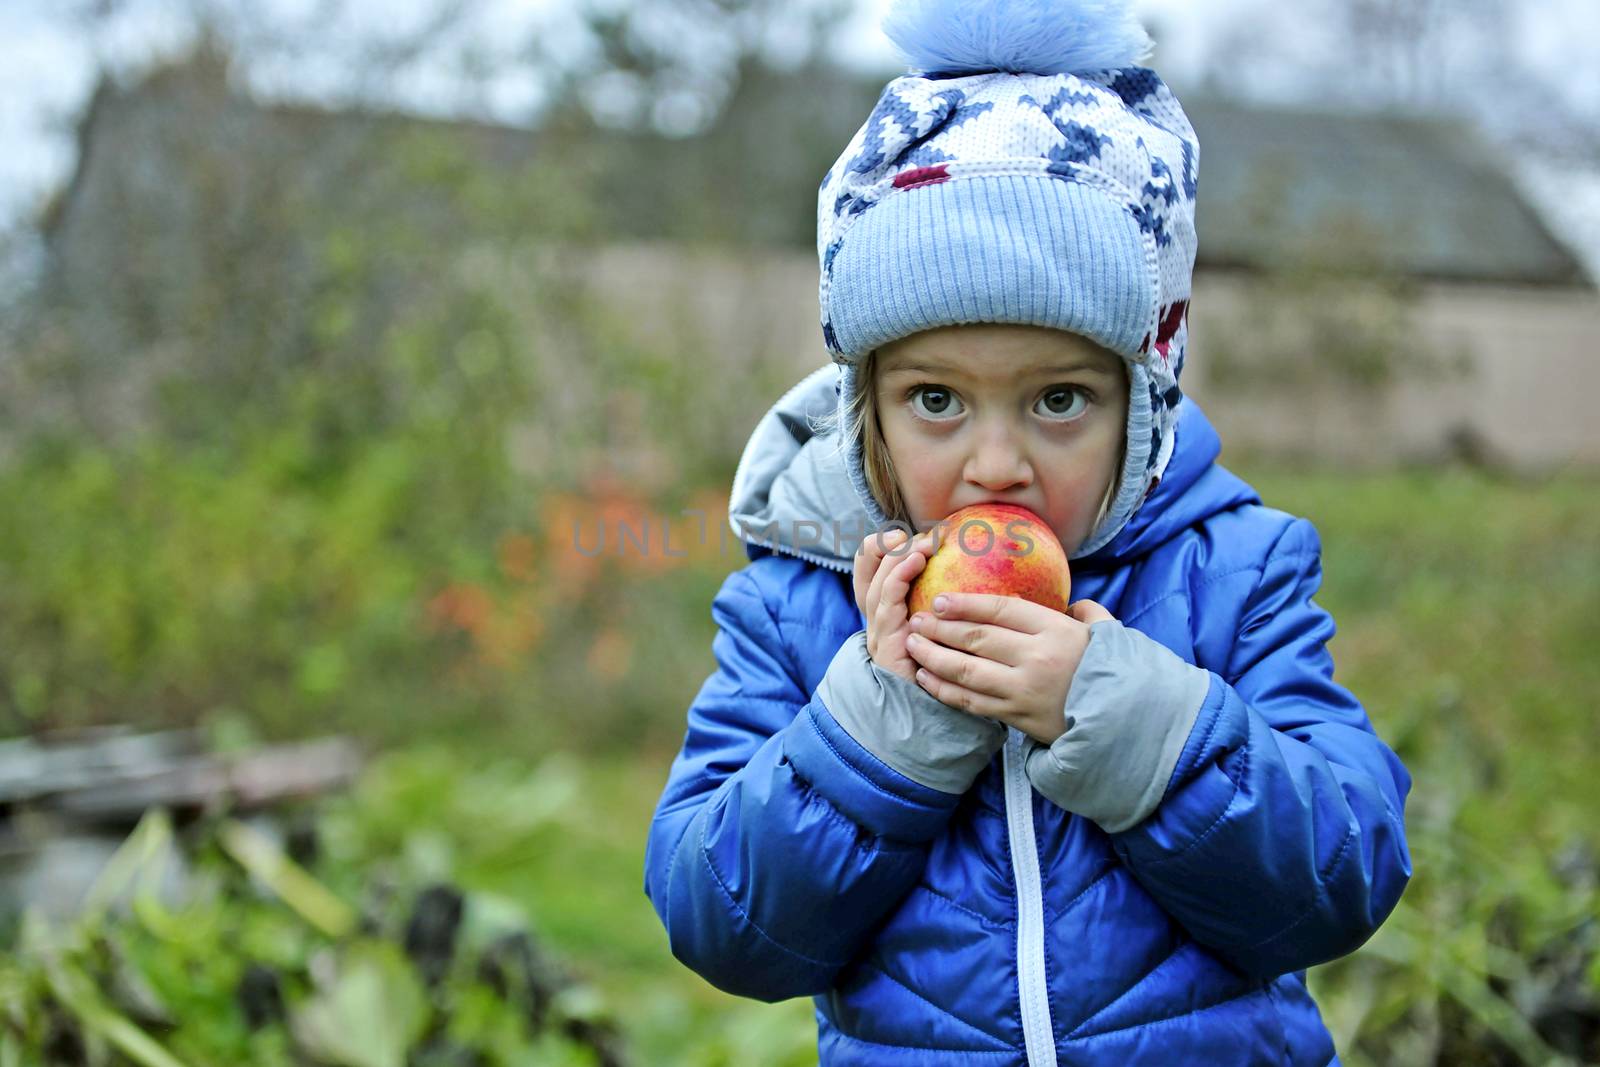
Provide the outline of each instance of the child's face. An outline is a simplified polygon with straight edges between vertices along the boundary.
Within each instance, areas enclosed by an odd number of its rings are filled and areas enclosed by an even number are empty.
[[[961,507],[984,502],[1014,503],[1029,508],[1047,521],[1070,556],[1089,537],[1123,451],[1129,389],[1126,366],[1117,355],[1084,338],[1063,331],[1023,325],[976,324],[936,328],[879,347],[876,394],[881,429],[912,519],[923,530]]]

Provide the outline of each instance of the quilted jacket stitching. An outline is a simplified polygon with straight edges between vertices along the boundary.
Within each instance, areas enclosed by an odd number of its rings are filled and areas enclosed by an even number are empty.
[[[857,836],[857,845],[865,851],[891,856],[915,854],[923,850],[925,846],[892,838],[874,833],[839,810],[836,805],[823,794],[783,756],[781,760],[788,766],[795,781],[801,786],[804,797],[822,808],[824,816],[837,824],[854,832]]]
[[[1249,749],[1245,747],[1238,750],[1240,754],[1240,766],[1237,778],[1230,777],[1232,788],[1229,798],[1222,810],[1200,835],[1180,850],[1168,856],[1162,857],[1142,862],[1141,866],[1147,869],[1151,869],[1179,860],[1207,839],[1210,835],[1226,818],[1232,809],[1239,793],[1243,779],[1248,775]]]
[[[792,709],[796,708],[796,702],[793,698],[777,697],[767,697],[752,695],[739,691],[733,694],[738,700],[743,701],[775,705]]]
[[[795,703],[804,704],[804,697],[796,680],[799,676],[795,666],[796,662],[793,650],[785,639],[759,585],[748,572],[743,570],[733,573],[725,589],[730,593],[742,584],[748,586],[750,590],[739,594],[754,600],[761,607],[760,615],[767,620],[782,652],[787,659],[782,665],[785,677],[801,696]]]
[[[774,617],[780,624],[797,626],[803,629],[826,634],[839,634],[843,637],[852,636],[859,628],[846,631],[841,627],[819,622],[814,619],[779,614]]]
[[[1083,1031],[1097,1019],[1113,1009],[1134,993],[1186,947],[1186,942],[1180,941],[1177,945],[1113,999],[1101,1007],[1094,1010],[1073,1029],[1067,1036],[1069,1040],[1084,1036]]]
[[[1112,862],[1108,867],[1089,882],[1080,892],[1052,916],[1058,921],[1073,910],[1089,893],[1114,874],[1120,865]]]
[[[912,996],[926,1004],[939,1014],[945,1016],[973,1033],[991,1041],[999,1043],[1008,1049],[1015,1049],[1001,1038],[982,1029],[973,1023],[953,1014],[889,971],[880,963],[874,960],[861,960],[861,967],[878,973],[895,985],[903,989]]]
[[[869,1040],[835,1028],[830,1033],[834,1040],[867,1047],[919,1053],[946,1053],[967,1056],[998,1056],[1015,1057],[1021,1054],[1022,1049],[1012,1048],[1001,1050],[985,1050],[924,1046],[901,1045]]]
[[[1222,710],[1219,706],[1217,713],[1212,715],[1199,745],[1196,750],[1197,755],[1205,752],[1208,748],[1222,719]],[[1226,701],[1225,696],[1222,702]]]
[[[934,897],[955,909],[977,920],[986,926],[994,927],[1004,930],[1012,930],[1016,924],[1012,921],[993,919],[964,905],[925,883],[919,883],[913,888]]]
[[[1318,881],[1318,892],[1293,921],[1278,931],[1249,945],[1243,947],[1240,951],[1249,951],[1257,949],[1287,935],[1297,928],[1314,913],[1319,899],[1326,895],[1326,882],[1336,871],[1350,852],[1350,846],[1357,835],[1355,828],[1347,828],[1347,833],[1337,853],[1323,873],[1319,872]]]
[[[1172,590],[1124,614],[1120,621],[1126,626],[1168,600],[1180,597],[1192,600],[1195,594],[1227,579],[1254,572],[1264,575],[1267,568],[1272,562],[1293,560],[1301,557],[1321,555],[1319,550],[1311,549],[1292,552],[1277,556],[1270,555],[1263,561],[1235,568],[1209,576],[1196,585]]]
[[[1234,1002],[1265,995],[1267,986],[1263,984],[1226,997],[1214,1003],[1166,1017],[1132,1023],[1112,1029],[1078,1036],[1070,1039],[1085,1042],[1098,1040],[1132,1030],[1151,1028],[1178,1022]]]
[[[1179,597],[1191,599],[1193,594],[1229,578],[1248,573],[1262,571],[1265,563],[1255,563],[1212,575],[1195,585],[1172,590],[1125,614],[1120,620],[1124,625],[1128,625],[1151,610],[1169,600]]]
[[[731,893],[717,870],[704,841],[705,828],[702,823],[698,843],[698,850],[714,883],[739,918],[765,940],[779,950],[810,965],[835,971],[847,961],[831,962],[812,958],[781,943],[766,932],[748,913]]]

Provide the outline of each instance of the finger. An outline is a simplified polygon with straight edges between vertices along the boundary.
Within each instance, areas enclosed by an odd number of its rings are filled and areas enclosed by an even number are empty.
[[[1021,637],[1016,631],[1002,627],[956,620],[944,620],[926,612],[920,612],[910,620],[916,632],[946,647],[959,649],[979,657],[1014,667],[1023,662],[1027,656]]]
[[[974,691],[937,675],[926,668],[919,667],[915,673],[915,679],[920,686],[945,705],[978,716],[993,719],[998,719],[1004,706],[992,697]]]
[[[1104,621],[1115,621],[1114,616],[1103,606],[1092,600],[1084,599],[1076,602],[1069,606],[1068,614],[1075,619],[1087,625]]]
[[[853,586],[855,601],[864,616],[868,613],[867,596],[877,569],[876,557],[864,550],[858,553],[854,561]]]
[[[888,582],[899,566],[919,554],[925,560],[931,553],[927,535],[918,535],[908,539],[902,535],[898,544],[889,553],[880,560],[875,578],[877,584],[876,597],[880,599],[893,595],[884,591],[884,585]],[[893,598],[903,601],[906,596],[903,592]]]
[[[892,530],[880,539],[877,535],[868,538],[864,545],[865,566],[870,568],[862,601],[862,613],[869,618],[875,614],[882,584],[886,576],[886,571],[892,567],[892,562],[896,557],[889,556],[886,552],[898,552],[905,539],[904,531]],[[901,553],[898,558],[903,559],[905,553]]]
[[[995,625],[1026,634],[1036,634],[1043,631],[1062,613],[1019,597],[974,593],[943,593],[936,600],[935,610],[940,619],[958,619]],[[937,602],[941,597],[945,602],[943,610],[938,609]]]
[[[1006,692],[1006,683],[1010,668],[959,650],[948,648],[915,634],[908,636],[906,646],[908,654],[921,666],[939,678],[981,696],[996,698]]]
[[[876,531],[864,538],[858,550],[858,555],[865,555],[875,560],[890,554],[905,555],[904,545],[910,534],[905,530],[898,528]]]
[[[907,602],[910,586],[925,565],[927,559],[919,552],[913,552],[902,560],[894,561],[895,565],[887,568],[887,575],[879,593],[879,618],[891,621],[892,625],[898,626],[905,620],[907,613]]]

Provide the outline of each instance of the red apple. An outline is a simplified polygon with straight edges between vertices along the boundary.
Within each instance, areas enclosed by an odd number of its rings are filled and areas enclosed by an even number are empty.
[[[1057,537],[1043,519],[1029,509],[1014,504],[974,504],[949,515],[940,525],[935,550],[911,587],[908,599],[909,613],[932,612],[933,598],[941,592],[974,592],[1019,597],[1065,613],[1068,609],[1071,581],[1067,557]]]

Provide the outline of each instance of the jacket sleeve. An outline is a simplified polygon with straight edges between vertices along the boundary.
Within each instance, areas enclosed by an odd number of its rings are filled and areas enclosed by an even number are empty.
[[[1335,629],[1330,616],[1311,600],[1320,583],[1320,543],[1314,528],[1304,519],[1293,522],[1270,554],[1244,612],[1225,675],[1211,673],[1208,689],[1158,807],[1138,825],[1112,835],[1113,847],[1144,887],[1200,942],[1249,974],[1270,978],[1349,954],[1363,944],[1395,908],[1412,872],[1402,816],[1412,779],[1396,754],[1377,737],[1364,710],[1351,694],[1332,680],[1333,661],[1325,646]]]
[[[948,821],[961,796],[914,781],[879,760],[841,728],[818,693],[862,691],[860,678],[841,685],[841,674],[863,669],[847,640],[814,693],[802,691],[771,612],[748,569],[730,575],[713,601],[712,614],[719,628],[712,647],[718,666],[689,707],[687,733],[654,814],[646,845],[644,888],[666,929],[674,956],[719,988],[731,993],[771,1001],[824,992],[878,924],[920,878],[931,843]]]

